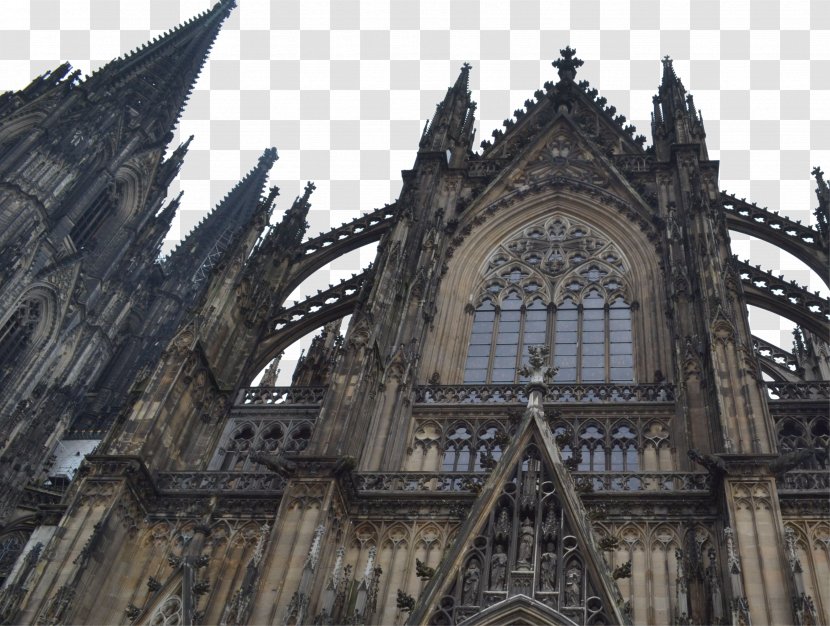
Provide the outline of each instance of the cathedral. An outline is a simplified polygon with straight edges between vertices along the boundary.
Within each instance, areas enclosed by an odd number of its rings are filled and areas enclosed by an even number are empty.
[[[566,46],[545,83],[488,139],[474,146],[475,110],[466,63],[425,127],[398,200],[323,234],[307,237],[313,182],[273,221],[279,190],[266,182],[278,162],[277,148],[266,147],[249,172],[170,254],[161,259],[161,246],[182,199],[166,195],[186,156],[189,142],[169,147],[182,109],[234,0],[220,0],[214,7],[85,78],[65,63],[0,101],[0,624],[242,625],[247,624],[554,624],[830,624],[830,417],[830,302],[731,255],[729,230],[749,234],[789,252],[828,282],[830,188],[817,167],[815,225],[802,224],[720,190],[717,161],[709,160],[703,119],[666,56],[653,102],[650,143],[578,74],[582,61]],[[323,265],[373,241],[378,255],[368,269],[295,304],[287,296]],[[791,352],[751,335],[747,304],[777,313],[798,324]],[[320,330],[286,387],[275,386],[280,354],[302,336]]]

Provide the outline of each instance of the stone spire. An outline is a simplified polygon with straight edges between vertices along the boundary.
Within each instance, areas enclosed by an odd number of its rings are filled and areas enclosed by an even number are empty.
[[[463,158],[472,147],[474,132],[474,115],[477,105],[471,99],[471,93],[469,89],[469,73],[472,66],[464,62],[458,77],[453,86],[449,88],[443,101],[437,105],[432,121],[426,124],[420,143],[420,152],[449,151],[453,157]]]
[[[170,279],[184,283],[201,282],[204,273],[209,271],[224,251],[255,214],[260,203],[260,199],[266,184],[268,173],[278,157],[276,148],[269,148],[264,151],[257,164],[187,236],[165,261],[165,267]]]
[[[672,60],[668,55],[662,59],[663,69],[662,79],[657,94],[653,99],[652,126],[653,142],[660,160],[668,159],[670,144],[699,144],[701,148],[701,159],[708,160],[705,139],[706,135],[701,114],[697,111],[691,94],[687,94],[682,82],[675,73]]]
[[[125,108],[128,118],[128,128],[142,128],[152,141],[165,139],[175,126],[222,24],[236,4],[234,0],[221,0],[215,6],[129,54],[112,61],[98,70],[80,86],[88,95],[90,102],[109,105],[114,101]]]
[[[278,251],[284,251],[292,248],[300,243],[308,227],[307,218],[311,205],[309,201],[312,193],[316,188],[315,184],[309,180],[301,196],[296,197],[292,205],[285,213],[280,223],[274,227],[269,235],[267,245]]]

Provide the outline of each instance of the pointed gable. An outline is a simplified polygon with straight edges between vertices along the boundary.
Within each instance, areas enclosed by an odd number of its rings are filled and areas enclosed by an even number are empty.
[[[587,521],[587,514],[575,491],[573,481],[563,464],[551,431],[545,422],[541,402],[545,372],[535,376],[532,368],[522,373],[531,379],[528,408],[513,440],[490,475],[457,538],[419,600],[410,620],[414,624],[478,624],[505,623],[485,616],[500,614],[502,608],[518,604],[524,606],[528,616],[550,616],[542,623],[563,624],[626,624],[622,608],[622,598],[598,549]]]

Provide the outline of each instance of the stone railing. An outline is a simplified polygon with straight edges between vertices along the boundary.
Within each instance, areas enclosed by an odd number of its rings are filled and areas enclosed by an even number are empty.
[[[785,473],[777,478],[778,490],[783,493],[790,492],[810,492],[819,491],[830,492],[830,470],[796,470]]]
[[[354,474],[354,481],[357,491],[362,492],[475,492],[484,484],[488,474],[480,472],[462,472],[432,473],[400,472],[396,473],[384,472],[364,472]]]
[[[649,473],[627,472],[578,472],[573,475],[579,492],[692,492],[707,493],[711,487],[711,479],[709,473],[695,472],[657,472]],[[480,472],[427,473],[409,472],[366,472],[353,475],[356,488],[359,492],[470,492],[477,493],[488,477],[488,473]]]
[[[193,495],[220,494],[226,495],[237,494],[254,495],[258,494],[269,495],[277,495],[282,492],[285,485],[285,480],[277,474],[270,472],[256,472],[195,471],[193,472],[161,472],[156,475],[156,487],[162,494]]]
[[[549,384],[544,399],[544,403],[591,402],[619,403],[626,402],[670,402],[674,400],[674,386],[670,384]],[[441,385],[419,386],[414,389],[414,402],[429,404],[508,403],[525,404],[527,400],[526,386],[519,384],[489,385],[466,385]]]
[[[239,390],[235,404],[239,406],[260,405],[321,405],[327,387],[246,387]]]
[[[650,473],[628,472],[575,472],[574,478],[578,487],[585,487],[587,491],[600,492],[708,492],[711,487],[711,478],[708,473],[696,472],[658,472]]]
[[[808,400],[812,401],[821,400],[830,400],[830,381],[819,381],[799,383],[781,382],[773,382],[769,381],[765,383],[771,400]]]

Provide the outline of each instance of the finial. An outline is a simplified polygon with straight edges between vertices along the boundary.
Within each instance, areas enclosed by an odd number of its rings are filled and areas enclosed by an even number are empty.
[[[278,158],[277,149],[274,147],[266,148],[259,160],[259,165],[264,167],[270,168]]]
[[[676,77],[673,67],[673,61],[669,55],[665,55],[662,59],[663,69],[663,83],[667,82],[670,78],[671,79],[677,78]]]
[[[552,65],[557,68],[560,79],[564,81],[573,81],[577,68],[582,66],[585,62],[575,56],[576,50],[569,46],[560,50],[561,58],[552,62]]]

